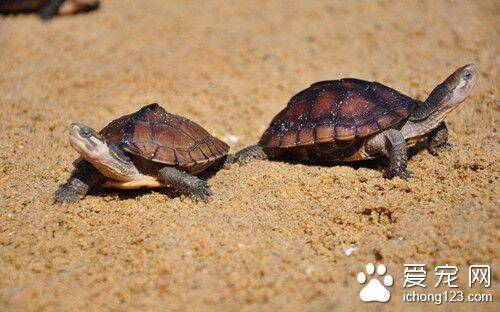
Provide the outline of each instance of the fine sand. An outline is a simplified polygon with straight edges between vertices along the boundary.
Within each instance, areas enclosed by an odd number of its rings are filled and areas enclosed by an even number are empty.
[[[426,292],[436,292],[434,267],[446,264],[459,266],[459,288],[467,293],[467,265],[490,264],[493,270],[491,288],[476,287],[471,291],[491,293],[499,302],[499,140],[496,124],[500,115],[498,95],[500,8],[498,1],[130,1],[104,0],[98,12],[43,22],[34,14],[0,17],[0,310],[104,310],[246,310],[319,311],[370,308],[392,310],[439,307],[433,304],[403,304],[403,263],[427,264]],[[316,81],[350,76],[382,82],[412,97],[424,99],[433,87],[459,66],[474,62],[479,68],[478,82],[467,101],[447,117],[453,149],[435,158],[424,150],[410,159],[409,168],[415,175],[410,181],[384,179],[376,161],[365,166],[338,165],[329,167],[262,161],[221,171],[207,180],[215,194],[208,201],[198,203],[163,190],[141,191],[110,191],[92,195],[77,203],[53,205],[52,194],[69,176],[76,154],[68,144],[68,124],[78,121],[100,129],[111,120],[155,101],[171,112],[188,117],[231,145],[232,152],[257,141],[274,115],[285,106],[291,96]],[[384,263],[395,279],[389,304],[366,304],[359,301],[356,275],[369,262]],[[465,310],[495,310],[496,303],[445,303],[441,308]]]

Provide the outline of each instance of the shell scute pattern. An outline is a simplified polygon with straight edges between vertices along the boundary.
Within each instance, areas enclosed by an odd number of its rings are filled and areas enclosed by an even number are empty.
[[[206,162],[225,156],[229,150],[229,146],[211,135],[199,125],[183,117],[168,113],[158,104],[154,103],[144,107],[135,113],[116,119],[100,131],[101,135],[110,142],[117,143],[126,151],[132,154],[157,162],[172,165],[186,165]]]
[[[370,135],[398,124],[410,115],[416,103],[413,99],[377,82],[371,82],[350,78],[338,80],[317,82],[294,96],[289,102],[286,108],[277,114],[260,140],[261,145],[268,148],[287,148],[299,146],[305,146],[317,143],[339,141],[350,141]]]

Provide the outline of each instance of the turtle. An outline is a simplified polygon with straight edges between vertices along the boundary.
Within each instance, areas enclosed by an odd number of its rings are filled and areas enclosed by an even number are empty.
[[[196,176],[210,167],[219,168],[229,151],[229,146],[224,142],[211,135],[202,127],[189,119],[169,113],[156,102],[143,107],[134,113],[123,116],[111,122],[98,132],[83,124],[75,123],[71,124],[69,133],[70,145],[81,155],[74,163],[74,170],[67,182],[61,185],[54,195],[54,201],[59,203],[80,200],[91,190],[99,187],[108,188],[130,189],[158,187],[170,187],[182,194],[186,194],[197,200],[206,200],[212,193],[207,183]]]
[[[473,63],[459,68],[443,81],[435,87],[424,102],[412,98],[380,83],[351,78],[317,82],[292,97],[285,108],[275,116],[257,144],[245,148],[232,155],[228,156],[224,167],[237,163],[244,164],[256,159],[283,159],[295,161],[340,162],[351,162],[388,156],[388,165],[384,175],[388,178],[399,177],[408,180],[412,175],[407,169],[407,148],[423,141],[430,154],[435,156],[449,148],[447,127],[444,120],[447,115],[466,99],[477,79],[477,68]]]
[[[99,0],[0,0],[0,13],[5,14],[25,12],[38,12],[43,20],[51,20],[56,14],[65,15],[74,14],[80,12],[86,12],[99,8]]]

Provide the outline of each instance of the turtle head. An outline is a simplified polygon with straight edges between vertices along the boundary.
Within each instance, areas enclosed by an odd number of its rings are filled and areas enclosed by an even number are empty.
[[[442,101],[442,105],[445,105],[449,107],[455,107],[466,99],[471,90],[475,84],[477,79],[477,68],[475,64],[470,64],[459,68],[445,80],[442,84],[446,89],[449,93],[445,101]]]
[[[85,125],[74,123],[70,125],[70,144],[80,155],[91,163],[100,162],[110,156],[110,149],[108,144],[106,140],[97,132],[93,129]]]
[[[99,6],[99,0],[65,0],[59,8],[58,13],[61,15],[75,14],[81,12],[87,12],[98,8]]]
[[[89,162],[107,177],[121,181],[130,181],[136,178],[139,174],[137,169],[129,158],[117,144],[108,141],[92,128],[78,123],[73,123],[70,127],[70,144],[83,158]]]
[[[413,111],[410,120],[415,121],[422,121],[430,118],[433,123],[438,123],[442,121],[446,115],[454,109],[465,100],[475,84],[477,79],[477,68],[473,63],[459,68],[435,88],[428,97],[425,102],[420,102]]]

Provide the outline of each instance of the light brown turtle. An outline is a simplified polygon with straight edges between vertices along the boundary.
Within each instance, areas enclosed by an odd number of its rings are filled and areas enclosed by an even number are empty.
[[[168,113],[158,104],[154,103],[146,106],[134,113],[115,120],[98,132],[87,126],[75,123],[70,126],[70,145],[82,156],[75,163],[75,169],[69,180],[58,189],[54,196],[56,202],[74,201],[83,197],[92,189],[98,187],[133,189],[145,187],[170,187],[183,194],[189,195],[196,199],[206,199],[211,193],[208,183],[195,176],[206,169],[217,164],[229,152],[229,146],[211,135],[199,125],[183,117]]]
[[[470,64],[458,69],[432,91],[425,102],[413,99],[377,82],[371,82],[350,78],[316,83],[294,96],[285,108],[275,116],[257,144],[246,148],[229,157],[226,166],[234,162],[245,163],[255,159],[276,159],[283,158],[295,160],[310,160],[323,162],[340,161],[355,161],[387,156],[389,160],[387,177],[397,176],[407,179],[411,176],[407,169],[407,146],[412,145],[421,139],[426,138],[429,152],[434,155],[448,147],[448,131],[443,118],[464,101],[475,83],[477,74],[476,65]]]

